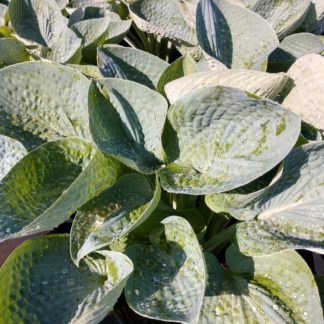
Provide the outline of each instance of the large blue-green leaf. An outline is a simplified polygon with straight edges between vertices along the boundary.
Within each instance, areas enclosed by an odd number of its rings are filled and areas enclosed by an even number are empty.
[[[0,182],[0,240],[35,233],[54,228],[70,217],[73,212],[107,188],[112,185],[125,169],[119,162],[95,149],[89,142],[76,138],[70,138],[44,144],[20,160]]]
[[[259,0],[251,9],[263,17],[272,25],[278,36],[281,39],[288,35],[296,29],[303,21],[308,11],[310,4],[310,0],[286,1],[263,0]]]
[[[222,323],[226,324],[237,323],[276,323],[280,324],[293,323],[310,323],[323,324],[323,319],[319,295],[313,275],[304,260],[294,251],[282,252],[277,255],[253,258],[244,256],[231,246],[226,253],[226,259],[229,270],[224,270],[219,264],[213,254],[206,254],[206,260],[208,272],[208,282],[206,290],[199,323],[203,324],[212,323]]]
[[[197,15],[196,19],[198,40],[200,45],[205,52],[223,63],[228,67],[235,68],[242,68],[260,70],[264,70],[264,63],[269,55],[279,44],[277,37],[271,26],[260,16],[244,8],[235,5],[225,0],[201,0],[197,8]]]
[[[102,48],[98,49],[98,66],[103,77],[127,79],[147,86],[153,89],[157,87],[160,78],[165,69],[170,65],[168,63],[146,52],[136,49],[113,45],[107,45]]]
[[[26,47],[23,43],[18,40],[14,38],[0,38],[0,61],[7,65],[9,65],[19,63],[30,60],[30,55],[26,48]]]
[[[212,71],[195,73],[191,75],[181,78],[169,83],[165,86],[165,90],[167,97],[171,104],[191,91],[199,88],[221,86],[225,86],[237,88],[253,93],[259,96],[271,99],[275,99],[286,84],[288,77],[282,73],[273,74],[251,70],[237,69],[229,69],[231,70]]]
[[[295,86],[284,100],[283,106],[297,114],[306,122],[317,128],[324,130],[324,92],[322,91],[324,78],[324,57],[316,54],[309,54],[311,55],[306,55],[297,60],[291,67],[288,72],[288,74],[294,81]]]
[[[27,62],[10,66],[0,70],[0,133],[16,139],[23,143],[27,149],[31,149],[47,140],[53,140],[63,136],[76,136],[91,140],[89,127],[87,102],[88,96],[89,80],[73,68],[52,63],[42,62]]]
[[[282,69],[286,70],[294,61],[303,56],[309,54],[320,54],[324,49],[324,44],[321,40],[319,36],[309,33],[298,33],[285,37],[278,47],[269,57],[269,63],[270,67],[277,66],[282,70]]]
[[[227,191],[241,186],[252,181],[271,169],[287,155],[297,140],[300,130],[300,119],[295,115],[283,109],[280,105],[238,89],[226,87],[210,87],[197,89],[181,97],[169,108],[168,117],[163,136],[163,143],[169,165],[160,171],[161,183],[165,190],[172,192],[184,193],[197,195],[210,193]]]
[[[125,288],[125,293],[128,305],[136,312],[145,317],[161,320],[185,323],[198,323],[198,318],[204,295],[206,278],[204,258],[198,242],[194,232],[187,221],[181,217],[171,216],[162,221],[165,228],[166,243],[162,244],[149,245],[132,245],[127,250],[127,254],[134,263],[134,272],[130,277]]]
[[[324,143],[321,142],[302,146],[294,149],[283,162],[283,171],[270,186],[257,192],[246,195],[240,194],[224,194],[207,196],[206,201],[209,207],[217,212],[226,211],[236,218],[248,221],[237,224],[236,241],[240,248],[244,253],[253,255],[274,253],[283,249],[295,248],[318,249],[324,250],[324,219],[323,215],[324,203]]]
[[[55,0],[11,0],[9,6],[9,13],[10,21],[16,33],[23,38],[45,46],[50,47],[58,40],[64,27],[63,17],[59,7]]]
[[[0,270],[0,314],[2,323],[50,323],[54,324],[71,323],[83,323],[92,324],[99,323],[113,308],[123,289],[128,277],[133,269],[132,261],[121,253],[109,251],[101,251],[92,255],[78,269],[71,261],[68,250],[69,240],[68,235],[54,235],[46,237],[29,240],[25,242],[14,251]]]
[[[129,6],[130,14],[132,19],[139,29],[145,32],[168,38],[176,43],[192,46],[197,44],[196,32],[191,20],[188,17],[184,11],[182,1],[174,0],[135,0]]]
[[[71,254],[73,259],[76,264],[86,255],[103,247],[113,243],[121,237],[126,235],[149,217],[156,207],[160,199],[160,186],[157,180],[155,187],[151,184],[148,178],[142,175],[133,173],[122,175],[115,184],[88,203],[79,210],[73,222],[71,233]]]
[[[10,170],[15,164],[27,154],[26,150],[22,144],[8,137],[0,135],[0,181]]]
[[[89,95],[89,104],[90,126],[92,135],[95,142],[101,150],[114,156],[130,167],[144,173],[152,173],[162,165],[163,155],[163,151],[161,137],[168,106],[166,101],[163,96],[142,85],[130,81],[108,78],[110,79],[101,79],[97,83],[93,82],[90,88]]]

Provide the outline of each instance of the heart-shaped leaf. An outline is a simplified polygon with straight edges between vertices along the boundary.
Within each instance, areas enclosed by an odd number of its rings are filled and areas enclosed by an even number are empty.
[[[253,258],[244,256],[232,246],[226,251],[226,259],[229,270],[224,270],[218,263],[214,255],[206,254],[206,260],[208,272],[208,281],[199,323],[203,324],[220,322],[225,323],[276,323],[280,324],[293,323],[323,323],[321,306],[317,287],[312,274],[304,260],[294,251],[282,252],[277,255]]]
[[[91,132],[95,142],[101,150],[114,156],[130,167],[144,173],[152,173],[159,168],[163,159],[163,151],[161,137],[168,106],[166,100],[159,94],[146,87],[131,81],[115,79],[102,79],[97,83],[93,82],[90,88],[89,95],[89,106],[90,124]]]
[[[127,234],[149,217],[156,207],[160,199],[161,190],[158,181],[156,182],[155,189],[146,177],[139,174],[132,173],[121,176],[115,184],[88,203],[79,210],[74,220],[71,231],[71,254],[73,259],[76,264],[86,255],[103,247],[113,243],[121,237]]]
[[[0,183],[0,240],[12,237],[22,236],[51,229],[68,219],[73,212],[107,188],[112,185],[125,169],[119,162],[95,149],[92,145],[82,139],[70,138],[47,143],[34,150],[17,163]]]
[[[323,250],[324,230],[324,219],[322,211],[324,207],[324,144],[320,142],[302,146],[294,149],[284,160],[282,173],[277,178],[269,187],[247,195],[239,194],[224,194],[207,196],[206,201],[209,207],[216,212],[226,211],[236,218],[249,221],[237,224],[236,241],[243,253],[253,255],[274,253],[283,249],[300,248]],[[258,217],[255,221],[251,219]]]
[[[109,251],[101,251],[88,258],[78,269],[71,261],[68,250],[69,239],[67,235],[53,235],[47,237],[39,238],[26,241],[13,252],[0,270],[0,308],[1,320],[5,322],[43,323],[48,322],[55,324],[68,323],[99,323],[112,309],[120,295],[127,280],[133,269],[132,261],[121,253]]]
[[[187,221],[181,217],[171,216],[162,221],[165,228],[166,244],[146,245],[136,245],[130,246],[127,250],[127,254],[134,263],[134,272],[130,277],[125,288],[125,293],[128,305],[135,311],[145,317],[161,320],[185,323],[197,323],[204,295],[206,278],[204,258],[194,232]]]
[[[14,38],[0,38],[0,61],[8,65],[19,63],[30,60],[30,55],[26,48],[26,46],[21,42]]]
[[[298,27],[303,21],[308,11],[310,4],[310,0],[286,1],[259,0],[251,9],[263,17],[272,25],[278,36],[281,39],[288,35]]]
[[[320,129],[324,130],[324,94],[322,90],[322,81],[324,77],[324,59],[321,55],[311,54],[302,57],[295,62],[288,71],[288,75],[294,80],[295,86],[284,100],[283,105],[288,109],[301,116],[304,121]]]
[[[0,133],[14,138],[22,142],[27,149],[31,149],[47,140],[54,140],[63,136],[76,136],[91,140],[89,128],[88,113],[87,103],[88,99],[89,80],[79,72],[72,68],[53,63],[41,62],[28,62],[20,64],[13,65],[0,70]]]
[[[196,19],[198,40],[201,47],[207,54],[217,59],[230,68],[241,68],[259,70],[264,70],[264,63],[269,55],[279,44],[276,34],[268,23],[260,16],[244,8],[235,5],[225,0],[201,0],[197,8],[197,15]]]
[[[59,7],[55,0],[11,0],[9,6],[9,13],[10,21],[16,33],[21,37],[47,47],[51,47],[59,38],[64,27],[63,17]]]
[[[297,140],[300,130],[300,119],[295,115],[290,113],[274,102],[256,96],[238,89],[226,87],[214,87],[197,89],[181,97],[168,110],[168,118],[163,135],[163,143],[169,165],[160,171],[161,183],[164,189],[171,192],[183,193],[196,195],[227,191],[241,186],[252,181],[271,169],[287,155]]]
[[[282,73],[273,74],[251,70],[231,69],[230,70],[202,72],[193,74],[179,79],[169,83],[165,86],[165,90],[167,97],[171,104],[180,98],[193,90],[206,87],[225,86],[237,88],[241,89],[265,98],[275,99],[286,84],[288,77]]]
[[[107,45],[102,48],[98,49],[98,66],[103,77],[108,77],[126,79],[148,86],[150,88],[155,89],[163,72],[169,65],[168,63],[146,52],[136,49],[129,48],[113,45]]]
[[[129,9],[131,17],[138,28],[143,31],[149,33],[164,37],[179,44],[184,44],[190,46],[197,45],[197,41],[195,29],[191,24],[191,22],[184,13],[180,1],[174,0],[135,0],[129,5]]]
[[[0,135],[0,182],[4,176],[8,173],[13,166],[27,154],[26,150],[22,144],[8,137]]]

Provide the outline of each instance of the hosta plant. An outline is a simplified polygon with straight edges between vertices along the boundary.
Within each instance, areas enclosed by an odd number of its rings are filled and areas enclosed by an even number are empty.
[[[0,0],[0,242],[38,234],[42,236],[24,242],[7,258],[0,271],[0,323],[99,323],[112,311],[125,323],[164,321],[190,324],[211,323],[323,323],[321,300],[324,279],[311,257],[324,253],[324,56],[324,8],[322,0],[279,1],[261,0],[72,0]]]

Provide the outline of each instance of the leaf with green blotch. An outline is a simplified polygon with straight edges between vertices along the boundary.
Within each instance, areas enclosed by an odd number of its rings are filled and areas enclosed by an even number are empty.
[[[167,103],[163,96],[142,85],[126,80],[109,78],[102,79],[97,82],[92,81],[89,92],[89,106],[90,128],[93,138],[98,147],[103,151],[114,156],[128,166],[143,173],[152,173],[159,168],[164,157],[161,138],[168,107]]]
[[[279,44],[277,36],[270,25],[261,17],[255,13],[226,1],[227,0],[201,0],[197,8],[196,24],[198,40],[201,47],[207,54],[217,59],[230,68],[241,68],[259,70],[265,70],[265,63],[269,55]]]
[[[197,323],[204,295],[206,278],[204,258],[195,234],[188,222],[183,218],[175,216],[170,216],[162,221],[165,228],[166,243],[147,245],[136,244],[128,247],[126,253],[134,263],[134,272],[129,278],[125,288],[126,299],[129,306],[136,312],[145,317],[161,320],[184,323]]]
[[[0,37],[10,37],[14,31],[13,30],[12,28],[5,26],[1,26],[0,29]]]
[[[75,23],[71,28],[82,40],[83,49],[82,52],[83,59],[89,62],[95,62],[97,52],[97,48],[104,44],[108,36],[108,29],[110,18],[105,16],[104,18],[90,19]]]
[[[56,324],[67,323],[87,323],[92,324],[99,323],[112,310],[124,287],[129,276],[133,270],[132,262],[127,256],[117,252],[107,251],[92,254],[78,269],[71,260],[68,251],[69,239],[68,235],[52,235],[46,237],[29,240],[20,245],[9,257],[0,271],[0,308],[1,320],[5,323],[50,323]]]
[[[324,219],[323,215],[324,203],[324,142],[312,143],[294,149],[284,160],[282,172],[269,187],[247,195],[239,194],[229,194],[211,195],[206,197],[207,205],[216,212],[225,211],[238,219],[247,221],[237,225],[236,242],[243,253],[253,255],[274,253],[284,249],[303,248],[313,250],[324,251],[323,243],[324,237]]]
[[[71,64],[67,64],[71,67],[77,70],[83,74],[88,78],[91,79],[95,79],[102,78],[102,76],[98,67],[94,65],[85,65]]]
[[[173,103],[181,97],[194,90],[199,88],[221,86],[226,86],[241,89],[265,98],[275,99],[282,90],[288,81],[288,77],[283,73],[272,74],[253,70],[235,69],[228,70],[220,70],[195,73],[185,77],[183,77],[169,83],[165,86],[165,90],[167,97],[171,104]]]
[[[0,70],[0,133],[19,140],[28,149],[32,149],[44,142],[48,140],[54,140],[63,136],[72,136],[81,137],[91,141],[91,136],[89,128],[88,111],[88,92],[90,81],[79,72],[72,68],[54,63],[42,62],[26,62],[19,64],[10,66]]]
[[[113,45],[105,45],[104,47],[98,49],[98,66],[103,77],[108,77],[126,79],[145,85],[153,89],[157,87],[160,77],[169,65],[168,63],[146,52],[136,49]]]
[[[316,54],[309,54],[311,55],[306,55],[300,58],[292,65],[287,74],[293,79],[295,85],[283,102],[283,106],[297,114],[306,122],[317,128],[324,130],[324,94],[322,84],[323,86],[324,72],[324,57]]]
[[[73,63],[78,64],[81,60],[81,45],[82,41],[70,28],[65,27],[61,34],[59,40],[52,44],[51,48],[43,48],[43,57],[52,61],[60,63]]]
[[[197,41],[196,32],[191,20],[186,13],[180,1],[174,0],[137,0],[132,2],[129,6],[130,15],[137,27],[141,30],[145,32],[166,38],[178,44],[183,44],[189,46],[197,45]]]
[[[165,152],[167,156],[168,166],[160,170],[162,188],[170,192],[183,193],[197,195],[227,191],[241,186],[250,182],[270,170],[286,156],[297,140],[300,130],[300,119],[296,115],[284,110],[279,104],[238,89],[220,86],[197,89],[179,98],[169,109],[162,139]]]
[[[257,13],[265,19],[272,25],[278,36],[281,39],[288,35],[296,29],[303,21],[307,13],[310,6],[310,0],[287,1],[277,0],[260,0],[250,9]]]
[[[68,138],[44,144],[27,155],[17,163],[0,183],[0,240],[22,236],[52,229],[62,223],[72,215],[77,209],[109,187],[113,185],[126,168],[113,158],[103,154],[90,143],[78,138]]]
[[[27,152],[23,145],[21,143],[10,138],[2,135],[0,135],[0,182],[4,176],[8,173],[13,166],[27,154]]]
[[[26,47],[23,43],[18,40],[14,38],[0,38],[0,61],[7,65],[10,65],[30,60],[30,55],[26,48]]]
[[[79,210],[73,222],[71,233],[71,255],[73,260],[76,264],[87,255],[101,248],[113,243],[121,237],[126,235],[149,217],[156,207],[160,199],[161,190],[157,179],[155,186],[151,184],[148,178],[142,175],[134,173],[130,173],[121,176],[116,183],[89,202]]]
[[[199,323],[203,324],[212,323],[249,323],[253,324],[262,323],[310,323],[323,324],[322,312],[318,290],[312,273],[303,259],[294,251],[282,252],[276,255],[250,258],[241,254],[232,245],[226,252],[226,260],[229,270],[224,270],[219,264],[214,255],[210,254],[205,254],[208,274],[208,281]]]
[[[310,54],[320,54],[324,49],[324,44],[318,36],[310,33],[298,33],[286,37],[283,39],[279,46],[269,57],[268,65],[270,69],[282,70],[286,70],[299,58],[305,55]]]
[[[44,46],[51,47],[59,38],[63,29],[65,26],[61,12],[59,7],[55,0],[31,0],[27,1],[15,0],[11,0],[9,6],[9,13],[10,21],[16,33],[23,38],[37,43]]]
[[[168,83],[172,81],[180,78],[184,76],[190,75],[196,72],[197,72],[197,67],[195,62],[191,57],[190,55],[186,54],[186,55],[181,57],[176,60],[164,71],[159,80],[157,87],[157,91],[164,95],[165,95],[164,88],[164,86]]]

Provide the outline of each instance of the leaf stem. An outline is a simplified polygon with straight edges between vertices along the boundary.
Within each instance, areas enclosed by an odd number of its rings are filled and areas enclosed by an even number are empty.
[[[222,231],[203,244],[203,247],[204,251],[209,252],[213,251],[215,248],[224,242],[230,240],[235,232],[235,224],[233,224]]]

